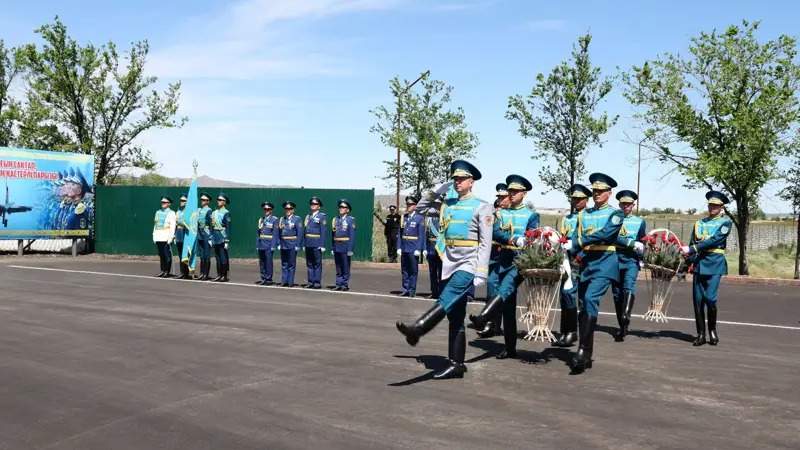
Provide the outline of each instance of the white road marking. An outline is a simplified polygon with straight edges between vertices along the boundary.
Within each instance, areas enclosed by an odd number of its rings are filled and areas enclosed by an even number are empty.
[[[321,293],[339,295],[363,296],[384,298],[432,302],[436,300],[418,297],[409,298],[396,295],[350,291],[336,291],[325,289],[318,290],[293,288],[277,286],[264,286],[251,284],[231,282],[219,283],[209,282],[202,285],[207,286],[221,286],[228,285],[266,289],[278,289],[306,293]],[[186,282],[198,284],[195,280],[182,280],[175,278],[161,278],[145,275],[127,274],[81,270],[14,265],[8,265],[9,268],[70,273],[77,273],[91,275],[109,276],[155,280],[170,282]],[[743,322],[727,321],[717,321],[721,324],[755,327],[778,329],[800,331],[800,327]],[[668,317],[669,320],[694,322],[695,318],[673,317]],[[644,319],[643,315],[633,313],[632,317]],[[604,312],[598,314],[612,316],[616,313]],[[483,305],[483,302],[469,302],[474,305]]]

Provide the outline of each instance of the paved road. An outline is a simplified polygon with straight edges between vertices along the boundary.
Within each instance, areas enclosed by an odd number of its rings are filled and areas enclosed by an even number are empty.
[[[721,309],[721,346],[694,348],[689,343],[693,322],[674,319],[664,326],[634,319],[635,335],[620,345],[602,331],[596,337],[595,367],[583,376],[568,376],[569,351],[521,341],[521,360],[499,362],[491,356],[500,349],[499,340],[472,340],[467,353],[469,371],[465,380],[432,381],[429,372],[445,365],[446,327],[438,327],[416,347],[408,347],[392,325],[396,319],[413,319],[431,303],[382,295],[397,287],[397,273],[381,269],[356,269],[353,286],[363,294],[252,287],[256,275],[253,267],[233,265],[234,285],[150,279],[155,263],[38,257],[0,259],[0,449],[112,449],[417,448],[797,448],[800,425],[800,394],[796,386],[800,369],[800,297],[793,288],[722,286]],[[678,284],[671,314],[690,318],[687,286]],[[612,316],[603,315],[601,325],[613,325]],[[646,289],[636,310],[643,313]]]

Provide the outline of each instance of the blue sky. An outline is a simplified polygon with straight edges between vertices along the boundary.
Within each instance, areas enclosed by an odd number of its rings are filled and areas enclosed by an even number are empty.
[[[255,183],[340,188],[375,188],[377,193],[392,193],[394,189],[378,178],[384,171],[382,160],[393,157],[395,150],[383,147],[369,129],[375,120],[368,110],[391,101],[387,81],[397,74],[411,80],[424,70],[454,86],[453,103],[464,108],[470,129],[477,132],[481,143],[475,161],[486,179],[478,184],[478,195],[491,198],[494,184],[510,173],[522,173],[538,186],[530,197],[538,207],[563,207],[560,194],[539,195],[538,163],[529,158],[535,148],[519,136],[514,123],[504,118],[508,95],[529,92],[536,73],[545,72],[567,57],[577,37],[588,30],[593,34],[592,59],[610,75],[665,52],[686,52],[690,37],[746,19],[762,20],[761,37],[768,40],[782,33],[797,33],[800,9],[794,2],[709,1],[699,2],[629,2],[595,1],[576,2],[452,0],[438,2],[418,0],[257,0],[219,1],[203,0],[110,2],[106,1],[10,1],[4,2],[0,38],[13,45],[35,39],[33,29],[59,15],[79,41],[99,44],[112,39],[121,47],[134,40],[148,39],[152,47],[147,70],[162,82],[183,81],[182,111],[191,121],[181,130],[153,131],[142,139],[162,164],[161,173],[172,176],[189,176],[192,158],[200,160],[200,172],[218,178]],[[625,142],[625,134],[637,136],[631,109],[617,89],[603,106],[610,114],[620,114],[619,123],[611,130],[602,149],[590,149],[587,168],[612,174],[624,188],[636,188],[636,146]],[[703,192],[682,189],[682,178],[653,160],[643,161],[642,207],[703,208]],[[765,189],[762,202],[765,212],[783,212],[790,208],[776,197],[779,183]]]

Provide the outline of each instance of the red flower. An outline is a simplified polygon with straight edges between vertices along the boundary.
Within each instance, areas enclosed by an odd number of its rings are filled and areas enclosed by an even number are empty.
[[[562,244],[563,244],[567,243],[569,239],[565,236],[562,235],[559,239],[559,243]]]
[[[533,239],[534,238],[534,234],[535,230],[526,230],[525,233],[525,237],[529,239]]]
[[[662,242],[666,243],[668,241],[667,232],[665,232],[667,231],[663,232],[661,236]]]

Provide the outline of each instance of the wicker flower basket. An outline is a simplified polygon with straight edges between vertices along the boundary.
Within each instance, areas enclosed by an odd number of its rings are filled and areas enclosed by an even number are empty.
[[[525,278],[539,279],[541,280],[558,281],[561,279],[562,275],[560,270],[554,269],[525,269],[519,273]]]
[[[666,267],[650,264],[645,264],[645,268],[649,270],[653,277],[661,278],[663,279],[670,280],[678,273],[674,270]]]

